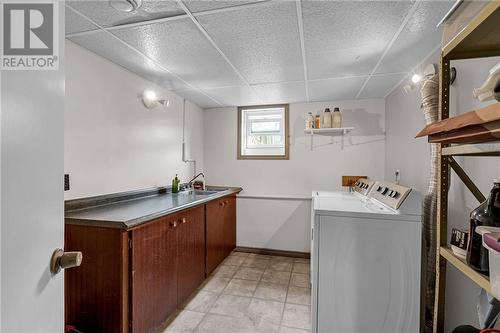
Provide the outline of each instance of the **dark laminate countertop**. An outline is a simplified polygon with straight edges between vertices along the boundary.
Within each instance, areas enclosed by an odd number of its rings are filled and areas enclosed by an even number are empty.
[[[186,192],[172,193],[163,193],[150,195],[132,199],[108,203],[97,206],[66,211],[65,216],[65,224],[75,224],[127,229],[131,228],[160,217],[202,204],[229,195],[238,193],[243,189],[235,187],[231,187],[224,190],[219,189],[216,193],[208,195],[200,195]]]

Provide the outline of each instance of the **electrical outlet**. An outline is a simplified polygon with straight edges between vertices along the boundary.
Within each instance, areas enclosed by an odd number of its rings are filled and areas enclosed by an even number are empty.
[[[70,189],[70,185],[69,174],[65,174],[64,177],[64,191],[69,191]]]

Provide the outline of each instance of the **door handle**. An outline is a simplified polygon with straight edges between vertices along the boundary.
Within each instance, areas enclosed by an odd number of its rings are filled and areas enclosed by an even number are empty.
[[[77,251],[73,252],[64,252],[64,250],[57,248],[53,253],[51,259],[50,266],[50,270],[52,274],[56,274],[62,269],[70,268],[80,266],[83,258],[82,252]]]
[[[172,221],[171,223],[170,221],[170,226],[174,228],[178,227],[177,226],[177,221]]]
[[[184,216],[181,220],[181,223],[184,224],[187,222],[186,216],[185,218]]]

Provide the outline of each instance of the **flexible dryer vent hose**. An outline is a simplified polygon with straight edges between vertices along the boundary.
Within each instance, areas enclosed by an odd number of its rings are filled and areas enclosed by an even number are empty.
[[[423,281],[422,288],[424,293],[423,297],[424,305],[424,332],[429,333],[433,332],[434,301],[435,295],[435,266],[437,250],[437,242],[436,238],[437,234],[436,226],[437,212],[438,175],[439,149],[438,144],[430,144],[430,173],[427,194],[424,196],[423,203],[422,221],[423,225],[423,249],[422,253],[423,259]],[[438,118],[439,92],[439,76],[436,74],[423,81],[420,92],[422,99],[422,109],[425,119],[427,125],[436,122]]]

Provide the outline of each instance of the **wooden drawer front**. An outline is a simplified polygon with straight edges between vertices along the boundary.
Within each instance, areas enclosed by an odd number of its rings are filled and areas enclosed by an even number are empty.
[[[176,243],[178,214],[173,214],[150,223],[132,231],[132,291],[132,323],[133,333],[155,332],[176,309],[177,305],[177,248]]]
[[[205,277],[205,206],[199,206],[184,212],[179,212],[179,221],[177,233],[178,267],[178,276],[177,299],[178,307],[190,296],[203,281]]]

